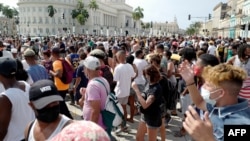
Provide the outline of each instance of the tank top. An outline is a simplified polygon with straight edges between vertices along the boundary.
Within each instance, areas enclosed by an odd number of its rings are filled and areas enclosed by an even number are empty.
[[[61,119],[57,127],[50,136],[45,140],[50,140],[60,132],[61,132],[61,131],[64,127],[65,125],[70,119],[64,115],[61,115]],[[34,122],[34,123],[31,128],[30,131],[28,139],[28,141],[35,141],[34,134],[34,126],[36,125],[37,121],[36,119]]]
[[[3,141],[19,141],[24,139],[24,133],[26,125],[31,121],[32,121],[35,119],[35,115],[32,109],[28,104],[29,102],[29,98],[26,92],[18,88],[10,88],[1,93],[1,95],[5,95],[8,98],[12,105],[10,121],[8,127],[8,131]]]

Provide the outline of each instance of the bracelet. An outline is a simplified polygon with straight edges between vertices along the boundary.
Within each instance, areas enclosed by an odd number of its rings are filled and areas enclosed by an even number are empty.
[[[193,83],[186,85],[186,87],[196,84],[195,83],[194,81]]]

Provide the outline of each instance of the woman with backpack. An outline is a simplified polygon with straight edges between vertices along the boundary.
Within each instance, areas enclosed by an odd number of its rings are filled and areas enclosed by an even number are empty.
[[[137,96],[137,98],[140,104],[141,120],[137,131],[136,138],[137,141],[140,141],[144,140],[144,136],[147,132],[148,136],[148,141],[156,141],[157,136],[158,128],[160,128],[162,124],[162,115],[160,107],[162,99],[162,89],[159,83],[161,79],[161,75],[159,71],[155,66],[151,65],[149,65],[144,69],[144,73],[147,80],[147,84],[143,93],[141,93],[136,83],[134,82],[133,81],[132,86]]]

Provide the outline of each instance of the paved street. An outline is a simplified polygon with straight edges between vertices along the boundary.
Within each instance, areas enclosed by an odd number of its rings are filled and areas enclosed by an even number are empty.
[[[169,126],[166,130],[166,136],[167,140],[165,141],[189,141],[190,139],[190,137],[188,135],[184,137],[180,138],[180,137],[178,138],[174,137],[174,131],[178,131],[180,129],[181,125],[181,118],[177,116],[172,116],[172,120],[169,125]],[[115,134],[113,134],[115,138],[119,141],[133,141],[135,140],[135,136],[137,131],[137,127],[139,122],[140,116],[135,116],[134,123],[126,122],[128,123],[129,131],[128,133],[122,133],[118,136],[115,136]],[[81,119],[80,115],[82,114],[81,109],[80,110],[79,106],[73,106],[68,103],[70,102],[67,102],[67,104],[71,112],[74,119],[79,120]],[[157,136],[158,140],[160,140],[160,135]],[[178,114],[180,115],[179,112]]]

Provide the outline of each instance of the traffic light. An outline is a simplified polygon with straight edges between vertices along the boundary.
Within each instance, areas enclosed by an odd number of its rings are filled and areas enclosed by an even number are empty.
[[[211,14],[209,14],[208,18],[210,21],[211,17]]]
[[[61,18],[64,19],[65,17],[64,13],[63,12]]]
[[[188,18],[188,20],[191,20],[191,15],[189,13]]]

